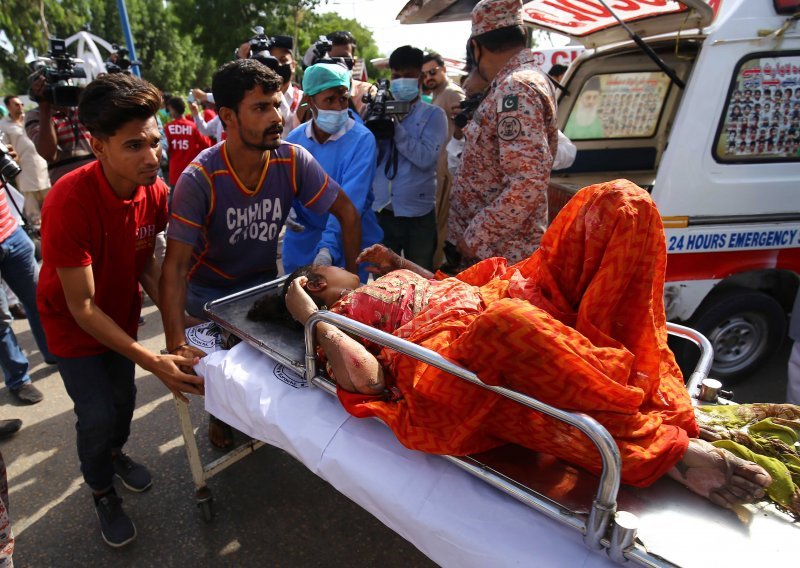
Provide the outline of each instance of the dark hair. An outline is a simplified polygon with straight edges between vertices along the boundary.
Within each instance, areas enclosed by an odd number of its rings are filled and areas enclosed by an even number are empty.
[[[421,69],[424,55],[422,51],[407,44],[396,49],[391,54],[389,60],[389,67],[394,70],[403,69]]]
[[[444,60],[441,55],[435,52],[430,52],[425,54],[422,61],[423,65],[432,61],[436,62],[437,65],[443,67],[445,64]]]
[[[567,71],[568,67],[564,65],[560,64],[554,64],[548,72],[548,75],[552,77],[556,77],[563,74]]]
[[[80,95],[78,110],[79,120],[94,137],[101,138],[111,137],[125,124],[133,120],[145,120],[155,116],[162,104],[161,94],[157,88],[147,81],[134,76],[121,73],[101,75],[87,85]]]
[[[356,46],[357,42],[354,36],[348,31],[338,31],[327,34],[327,39],[331,41],[332,45],[336,46],[341,45],[351,45]]]
[[[227,107],[237,112],[239,105],[245,96],[245,92],[260,86],[265,94],[279,91],[283,83],[282,79],[272,70],[254,59],[237,59],[229,62],[221,66],[214,74],[212,78],[212,91],[217,108]]]
[[[321,277],[314,272],[314,265],[306,265],[300,267],[294,271],[287,277],[278,293],[273,293],[258,299],[247,313],[247,318],[253,321],[269,321],[277,323],[282,323],[291,327],[298,327],[299,325],[292,317],[287,308],[285,300],[289,287],[295,279],[304,276],[310,281],[316,281]],[[324,308],[322,301],[312,295],[310,295],[313,300],[318,307]]]
[[[519,25],[492,30],[471,38],[490,52],[494,53],[506,51],[515,48],[526,47],[527,35],[525,26]]]
[[[186,106],[182,98],[178,97],[173,97],[167,100],[167,108],[174,110],[180,115],[185,114]]]
[[[8,95],[3,98],[3,103],[7,108],[11,99],[18,98],[18,96],[16,95]]]

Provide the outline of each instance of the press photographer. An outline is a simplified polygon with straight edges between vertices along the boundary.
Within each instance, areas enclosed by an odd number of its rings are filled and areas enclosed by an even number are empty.
[[[108,73],[119,73],[132,74],[131,67],[135,65],[137,66],[141,66],[141,62],[128,60],[129,52],[127,49],[119,47],[117,44],[112,44],[113,51],[105,63],[105,66]]]
[[[31,331],[45,362],[52,364],[55,360],[49,351],[37,308],[36,297],[39,270],[34,254],[34,244],[12,213],[12,208],[17,206],[10,194],[9,183],[22,172],[15,160],[16,156],[12,149],[5,145],[0,136],[0,276],[19,299],[27,314]],[[28,372],[29,365],[28,360],[20,348],[10,324],[11,319],[7,317],[0,317],[0,366],[3,370],[5,385],[16,400],[24,404],[35,404],[43,400],[43,395],[31,382]]]
[[[81,65],[81,61],[70,57],[63,39],[50,38],[50,50],[47,57],[41,57],[32,64],[34,71],[29,77],[31,84],[29,95],[31,99],[38,103],[38,107],[27,114],[25,121],[25,131],[34,143],[39,154],[47,161],[51,183],[55,182],[66,173],[94,159],[89,142],[90,135],[78,120],[77,107],[81,89],[76,83],[76,79],[85,78],[85,72]]]
[[[354,36],[348,31],[336,31],[323,36],[308,49],[303,59],[305,68],[317,63],[333,62],[343,64],[352,72],[357,60],[355,53],[357,42]],[[359,115],[364,116],[366,105],[363,98],[369,93],[375,94],[375,87],[370,83],[351,78],[350,94],[352,106]],[[310,118],[301,118],[301,123]]]
[[[384,232],[384,244],[409,260],[429,270],[433,270],[433,258],[437,242],[436,216],[435,212],[436,172],[440,150],[447,141],[447,118],[442,108],[420,101],[419,84],[424,52],[411,46],[404,46],[395,50],[390,57],[391,81],[389,85],[381,84],[368,109],[365,124],[375,132],[380,132],[378,143],[378,163],[373,187],[375,198],[373,209]],[[401,105],[406,113],[398,114]]]

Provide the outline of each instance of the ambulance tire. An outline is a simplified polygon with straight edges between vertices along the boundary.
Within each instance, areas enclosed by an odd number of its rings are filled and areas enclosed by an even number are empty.
[[[714,359],[710,376],[722,380],[725,385],[731,385],[743,379],[774,354],[784,341],[787,325],[787,314],[781,304],[769,295],[759,291],[746,288],[722,288],[708,296],[686,324],[707,336],[714,348]],[[680,354],[676,354],[684,374],[690,373],[699,358],[698,349],[684,341]]]

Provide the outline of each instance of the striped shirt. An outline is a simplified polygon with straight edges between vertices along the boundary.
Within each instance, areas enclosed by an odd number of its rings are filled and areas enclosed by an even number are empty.
[[[65,174],[81,166],[94,159],[90,144],[91,135],[79,121],[77,108],[71,108],[64,111],[54,109],[51,117],[56,133],[57,153],[55,159],[47,163],[50,173],[50,179],[53,184]],[[29,137],[34,143],[38,142],[40,130],[39,109],[35,108],[25,115],[25,128]]]
[[[16,229],[18,225],[16,219],[12,216],[7,198],[7,189],[4,185],[0,187],[0,243],[4,242]]]
[[[341,187],[330,179],[313,157],[302,147],[287,143],[269,152],[259,182],[254,190],[248,189],[240,180],[230,164],[227,153],[227,143],[223,142],[200,153],[181,175],[174,190],[168,237],[195,247],[188,278],[190,282],[214,288],[227,288],[238,281],[251,281],[263,276],[264,282],[277,276],[277,253],[278,237],[294,199],[318,215],[326,213],[338,195]]]

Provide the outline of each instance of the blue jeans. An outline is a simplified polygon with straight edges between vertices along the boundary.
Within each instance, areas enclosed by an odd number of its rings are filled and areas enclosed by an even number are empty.
[[[0,366],[2,370],[7,388],[15,389],[30,381],[28,374],[29,362],[19,346],[17,339],[11,325],[13,318],[9,310],[6,293],[0,288]]]
[[[73,402],[76,416],[77,448],[84,479],[91,489],[97,492],[105,491],[113,485],[112,451],[119,451],[127,441],[136,400],[136,388],[134,380],[135,367],[131,360],[113,351],[109,351],[99,355],[71,358],[56,357],[59,370],[67,392]]]
[[[18,227],[15,232],[0,244],[0,274],[10,288],[18,297],[26,311],[30,328],[39,349],[45,361],[50,362],[54,360],[48,349],[44,331],[41,324],[36,301],[36,290],[39,274],[39,268],[34,255],[34,244],[22,228]]]

